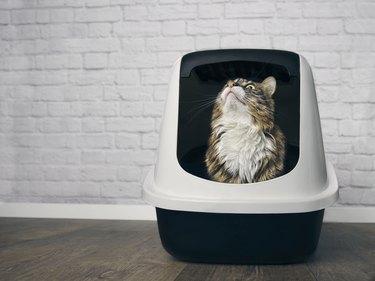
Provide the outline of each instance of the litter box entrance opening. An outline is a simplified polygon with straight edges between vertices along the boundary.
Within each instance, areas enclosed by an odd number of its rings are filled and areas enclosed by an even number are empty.
[[[242,78],[261,83],[267,76],[273,76],[276,80],[276,90],[273,96],[275,103],[275,122],[280,128],[286,138],[286,155],[284,165],[284,174],[290,172],[298,162],[299,154],[300,91],[299,60],[298,55],[289,52],[257,50],[239,50],[239,56],[234,56],[229,49],[219,51],[210,51],[194,53],[186,55],[182,58],[179,93],[179,103],[178,126],[177,158],[180,165],[184,170],[191,174],[202,178],[209,179],[204,161],[211,129],[211,116],[216,97],[228,80],[233,80],[237,78]],[[212,52],[218,52],[220,56],[212,57]]]

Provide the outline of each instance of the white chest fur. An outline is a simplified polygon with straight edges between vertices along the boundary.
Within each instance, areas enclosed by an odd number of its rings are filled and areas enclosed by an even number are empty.
[[[261,162],[269,153],[275,149],[272,142],[264,135],[263,131],[258,129],[253,122],[250,115],[239,112],[235,112],[232,114],[227,114],[219,119],[218,123],[222,125],[217,133],[224,132],[221,136],[219,141],[216,146],[219,156],[225,163],[227,169],[234,174],[238,173],[241,179],[251,182],[258,169]]]

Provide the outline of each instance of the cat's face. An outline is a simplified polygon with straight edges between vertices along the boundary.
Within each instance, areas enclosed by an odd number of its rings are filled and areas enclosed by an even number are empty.
[[[241,119],[252,118],[253,122],[263,129],[273,125],[274,115],[274,103],[272,96],[276,89],[276,81],[274,77],[270,76],[265,79],[260,84],[247,79],[239,78],[228,81],[220,92],[217,99],[217,103],[223,117],[231,117],[236,118],[240,121]]]

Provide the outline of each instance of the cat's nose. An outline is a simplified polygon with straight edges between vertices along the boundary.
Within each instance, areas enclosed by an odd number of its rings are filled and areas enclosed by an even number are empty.
[[[231,80],[227,83],[228,87],[238,86],[237,85],[237,83]]]

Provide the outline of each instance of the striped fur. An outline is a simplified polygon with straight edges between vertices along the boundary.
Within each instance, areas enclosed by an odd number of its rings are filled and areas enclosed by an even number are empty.
[[[214,181],[229,183],[250,183],[268,180],[283,174],[285,151],[285,138],[281,130],[274,122],[274,102],[272,96],[276,88],[276,80],[272,77],[268,77],[261,84],[240,78],[228,81],[216,99],[211,118],[211,134],[209,138],[205,162],[209,176]]]

